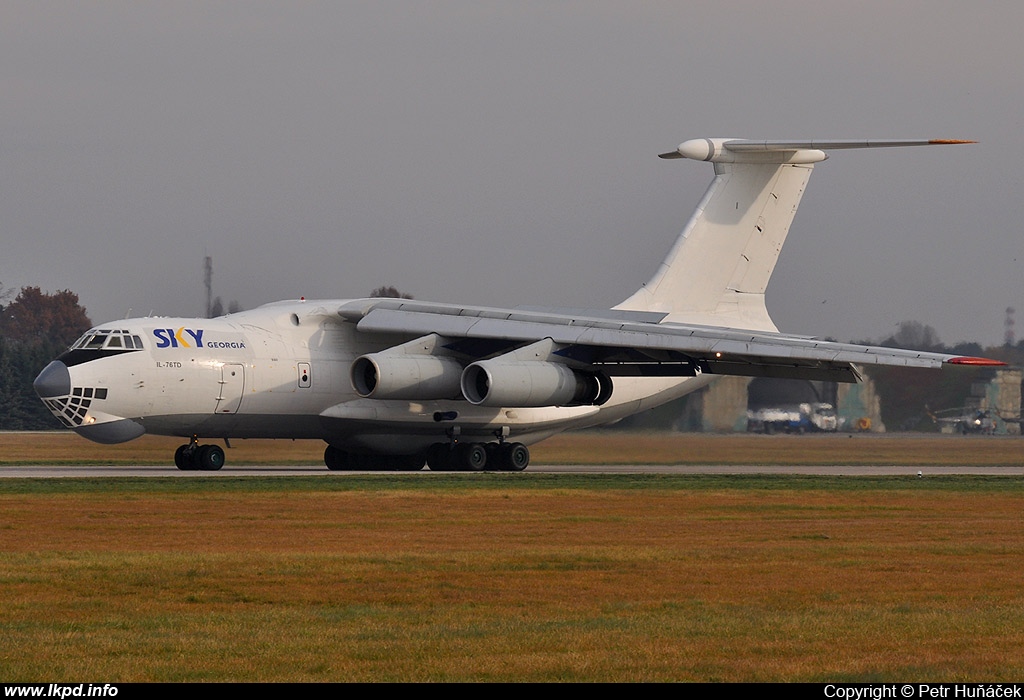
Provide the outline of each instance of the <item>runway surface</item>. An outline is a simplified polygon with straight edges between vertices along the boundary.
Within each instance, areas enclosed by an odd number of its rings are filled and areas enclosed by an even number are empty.
[[[978,475],[1024,475],[1024,466],[928,466],[924,467],[900,466],[844,466],[840,465],[806,466],[712,465],[545,465],[530,465],[525,474],[706,474],[776,474],[873,476],[886,475]],[[362,474],[402,474],[427,478],[445,475],[458,475],[458,472],[432,472],[425,469],[418,472],[376,472],[356,471],[332,472],[321,466],[227,466],[217,472],[181,471],[171,466],[105,466],[33,465],[29,466],[0,466],[0,478],[135,477],[163,477],[206,478],[250,476],[323,476],[327,478],[343,478],[347,475]]]

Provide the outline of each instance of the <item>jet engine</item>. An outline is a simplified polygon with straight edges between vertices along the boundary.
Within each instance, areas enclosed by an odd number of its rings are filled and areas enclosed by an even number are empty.
[[[612,383],[608,376],[600,372],[586,372],[572,369],[564,364],[540,361],[510,361],[506,359],[495,358],[470,364],[462,373],[461,386],[463,395],[471,404],[492,407],[534,407],[551,406],[602,405],[611,397]]]
[[[464,366],[453,358],[444,356],[400,354],[385,351],[361,356],[354,361],[350,369],[350,377],[354,389],[363,398],[413,400],[442,399],[458,397],[460,392],[460,380]]]

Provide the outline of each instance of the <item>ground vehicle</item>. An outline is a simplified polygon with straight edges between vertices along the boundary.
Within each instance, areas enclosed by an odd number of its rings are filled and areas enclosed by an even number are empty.
[[[834,432],[838,430],[839,424],[833,404],[818,402],[820,403],[803,403],[789,406],[767,407],[755,410],[748,410],[748,432],[760,432],[769,434],[777,432],[795,433],[816,432]]]

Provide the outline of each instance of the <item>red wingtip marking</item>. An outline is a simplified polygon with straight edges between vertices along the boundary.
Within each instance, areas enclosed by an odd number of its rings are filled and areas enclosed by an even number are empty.
[[[1002,361],[986,358],[965,356],[963,357],[954,357],[947,362],[951,364],[974,366],[1005,366],[1008,364]]]
[[[942,145],[970,144],[978,143],[977,141],[969,140],[940,139],[939,139],[930,139],[929,144]]]

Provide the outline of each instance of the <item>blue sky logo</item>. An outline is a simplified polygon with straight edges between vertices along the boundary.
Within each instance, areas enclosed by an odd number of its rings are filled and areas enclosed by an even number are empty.
[[[196,330],[181,327],[176,330],[159,328],[152,331],[157,340],[157,348],[165,348],[170,347],[175,348],[179,347],[190,348],[194,347],[199,348],[203,348],[203,335],[204,331],[202,329]]]

